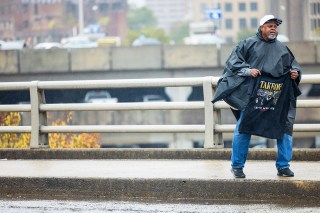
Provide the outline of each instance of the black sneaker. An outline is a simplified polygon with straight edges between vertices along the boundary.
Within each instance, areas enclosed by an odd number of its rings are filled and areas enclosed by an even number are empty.
[[[231,168],[231,171],[234,177],[237,178],[245,178],[246,176],[244,173],[242,168]]]
[[[294,175],[294,174],[289,168],[285,168],[285,169],[278,170],[278,171],[277,175],[283,177],[293,177]]]

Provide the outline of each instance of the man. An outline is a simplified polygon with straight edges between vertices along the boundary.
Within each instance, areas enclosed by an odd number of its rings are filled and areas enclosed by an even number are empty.
[[[289,169],[292,156],[292,137],[293,125],[295,117],[295,111],[296,97],[301,94],[297,86],[301,78],[301,74],[300,67],[290,50],[286,46],[276,39],[278,32],[278,27],[282,22],[282,20],[271,15],[266,15],[260,21],[260,26],[256,35],[239,42],[239,43],[233,50],[226,63],[222,78],[219,80],[217,89],[214,97],[212,103],[223,99],[230,105],[238,121],[237,122],[232,143],[231,170],[235,178],[246,178],[243,170],[248,154],[249,144],[252,134],[265,137],[277,139],[278,155],[276,160],[277,176],[291,177],[295,174]]]

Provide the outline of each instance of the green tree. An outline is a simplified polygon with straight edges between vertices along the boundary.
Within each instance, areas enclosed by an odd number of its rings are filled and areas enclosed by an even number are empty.
[[[189,22],[177,22],[173,24],[170,31],[170,36],[173,41],[178,44],[183,43],[183,39],[189,35]]]
[[[165,31],[162,29],[157,28],[157,20],[153,14],[151,10],[150,10],[145,7],[141,7],[143,8],[130,8],[128,14],[128,28],[127,41],[124,42],[124,44],[129,45],[136,39],[143,35],[147,37],[155,38],[162,42],[163,43],[167,43],[169,42],[169,38]]]
[[[252,30],[248,29],[242,29],[244,30],[240,30],[238,33],[237,38],[238,36],[238,41],[243,40],[251,36],[255,35],[256,32]]]
[[[128,13],[128,28],[131,30],[138,31],[144,28],[152,28],[156,27],[157,23],[157,20],[153,14],[152,11],[145,7],[141,7],[143,8],[130,8],[129,12]]]
[[[157,28],[145,28],[141,30],[141,34],[146,35],[144,36],[148,37],[156,38],[163,43],[168,43],[170,39],[169,38],[167,34],[163,29]]]

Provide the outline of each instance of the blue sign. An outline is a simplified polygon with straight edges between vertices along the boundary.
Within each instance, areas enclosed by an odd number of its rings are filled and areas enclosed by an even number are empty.
[[[88,26],[88,29],[90,33],[100,33],[101,32],[101,28],[100,25],[94,24],[92,24]]]
[[[208,18],[212,20],[218,19],[216,20],[221,20],[222,16],[222,13],[220,9],[219,8],[215,8],[213,9],[209,9],[205,11],[207,15]]]

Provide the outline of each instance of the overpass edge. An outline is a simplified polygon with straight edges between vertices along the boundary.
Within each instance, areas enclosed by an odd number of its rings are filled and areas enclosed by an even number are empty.
[[[231,155],[231,148],[215,149],[204,149],[200,148],[196,149],[175,149],[153,148],[109,148],[107,149],[0,149],[0,159],[67,159],[175,159],[220,160],[229,160]],[[293,161],[320,161],[320,149],[293,149]],[[276,160],[277,150],[274,148],[269,148],[267,149],[249,149],[249,153],[248,160]]]

